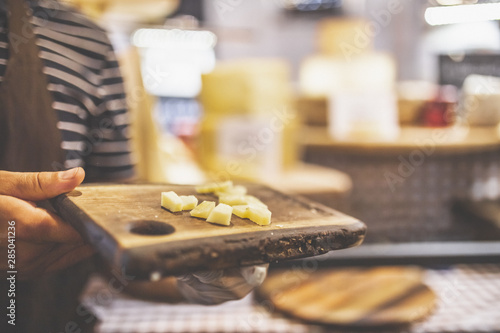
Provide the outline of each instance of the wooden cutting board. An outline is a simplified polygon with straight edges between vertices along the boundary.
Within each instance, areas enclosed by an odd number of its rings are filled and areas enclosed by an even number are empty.
[[[191,217],[188,211],[173,213],[160,207],[161,192],[174,191],[180,195],[196,195],[199,201],[208,200],[216,201],[216,197],[210,194],[197,194],[193,186],[173,185],[133,185],[82,186],[69,193],[55,198],[52,204],[65,221],[72,224],[100,253],[111,264],[138,278],[156,279],[162,276],[185,273],[200,270],[243,266],[317,255],[333,250],[359,245],[364,238],[366,227],[362,222],[324,206],[297,197],[286,195],[263,185],[247,184],[248,192],[267,204],[272,213],[272,223],[268,226],[259,226],[248,220],[233,216],[229,227],[211,224],[201,219]]]
[[[406,325],[422,319],[429,315],[435,307],[436,301],[436,294],[422,282],[422,270],[416,267],[376,267],[374,268],[346,268],[317,270],[313,272],[303,270],[272,271],[256,292],[259,299],[271,302],[272,308],[291,316],[310,322],[328,325],[368,328]]]

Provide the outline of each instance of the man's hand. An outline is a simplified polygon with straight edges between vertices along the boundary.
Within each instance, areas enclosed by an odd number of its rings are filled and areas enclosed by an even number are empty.
[[[208,271],[190,274],[185,275],[177,278],[177,286],[178,290],[185,300],[191,303],[203,304],[208,305],[219,304],[227,301],[241,299],[262,283],[266,277],[268,265],[261,265],[238,268]]]
[[[81,260],[91,256],[93,252],[92,248],[84,242],[78,233],[70,226],[53,213],[36,205],[35,201],[42,201],[72,190],[82,182],[85,176],[83,169],[77,168],[61,172],[20,173],[0,171],[0,270],[4,275],[7,270],[7,241],[8,221],[15,221],[15,242],[16,248],[15,268],[20,279],[31,279],[46,273],[62,269],[70,266]]]

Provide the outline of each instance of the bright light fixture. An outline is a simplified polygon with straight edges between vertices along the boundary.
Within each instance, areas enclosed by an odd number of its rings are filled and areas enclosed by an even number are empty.
[[[479,22],[493,20],[500,20],[500,3],[484,3],[486,4],[463,5],[439,7],[430,7],[425,10],[425,19],[428,24],[433,25],[439,25],[461,23]]]
[[[209,31],[153,28],[144,28],[136,31],[132,37],[132,44],[139,48],[141,56],[141,70],[144,86],[147,92],[156,96],[191,98],[197,96],[201,88],[201,75],[212,71],[216,61],[214,49],[217,40],[216,35]]]
[[[216,35],[209,31],[182,30],[180,29],[150,29],[144,28],[138,30],[133,34],[132,39],[133,44],[138,47],[150,47],[175,49],[179,47],[194,49],[212,49],[215,45],[217,41]]]
[[[478,0],[436,0],[439,5],[446,6],[457,5],[474,4],[478,2]]]

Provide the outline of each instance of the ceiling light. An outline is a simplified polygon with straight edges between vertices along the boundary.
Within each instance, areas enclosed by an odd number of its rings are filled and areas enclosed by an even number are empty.
[[[477,22],[493,20],[500,20],[500,3],[487,3],[483,4],[466,5],[437,7],[430,7],[425,10],[425,19],[428,24],[433,25],[439,25],[461,23]]]

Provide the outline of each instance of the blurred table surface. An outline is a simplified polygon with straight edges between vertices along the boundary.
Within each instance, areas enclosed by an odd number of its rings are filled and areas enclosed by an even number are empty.
[[[84,304],[100,318],[100,322],[96,328],[96,333],[131,332],[256,332],[352,332],[348,329],[331,328],[308,324],[282,315],[276,312],[266,303],[260,303],[254,299],[252,294],[241,300],[228,302],[218,306],[208,306],[181,304],[174,305],[144,301],[131,298],[126,295],[110,291],[109,282],[96,275],[90,282],[81,298]],[[377,331],[379,333],[400,333],[475,332],[500,332],[500,326],[500,264],[458,264],[424,269],[424,281],[438,296],[438,304],[434,312],[424,320],[405,328]]]
[[[300,137],[304,148],[304,161],[336,169],[349,175],[354,183],[347,206],[343,206],[333,201],[329,205],[361,220],[367,224],[368,231],[365,243],[444,241],[500,240],[500,229],[451,210],[456,199],[489,197],[500,196],[500,141],[496,127],[477,127],[463,128],[459,127],[439,128],[402,127],[399,139],[392,141],[377,141],[361,140],[339,141],[331,138],[326,127],[305,127]]]
[[[372,153],[402,153],[417,148],[432,148],[434,153],[459,153],[484,151],[500,149],[500,137],[497,131],[497,127],[470,127],[454,126],[442,128],[437,128],[402,126],[399,135],[395,140],[378,140],[370,138],[363,138],[340,140],[335,140],[329,135],[327,127],[315,126],[305,126],[302,130],[300,137],[300,143],[308,147],[329,148],[330,150],[341,151]]]
[[[293,167],[284,171],[279,175],[270,179],[264,180],[264,183],[285,193],[302,195],[315,194],[326,194],[331,193],[346,194],[352,190],[352,181],[348,175],[335,169],[329,168],[307,163],[299,163]]]

